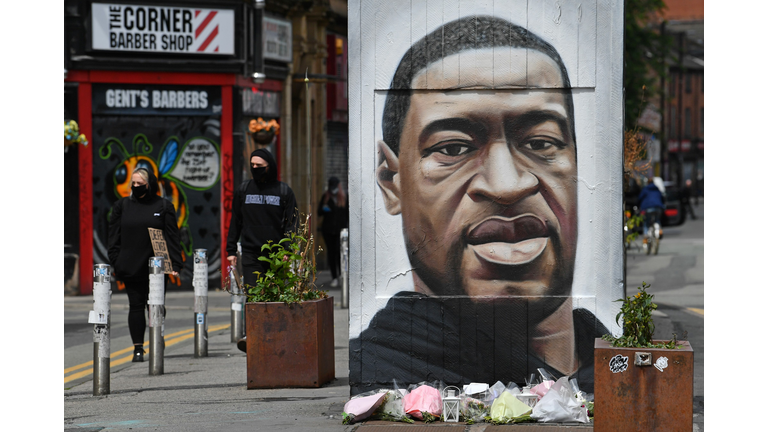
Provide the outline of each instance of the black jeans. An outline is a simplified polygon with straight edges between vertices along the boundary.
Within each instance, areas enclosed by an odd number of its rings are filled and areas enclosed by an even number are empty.
[[[255,286],[258,277],[255,272],[262,274],[267,270],[267,263],[258,260],[258,256],[247,254],[249,255],[243,254],[242,258],[243,280],[244,285]],[[245,287],[247,293],[247,287]]]
[[[145,312],[148,308],[149,280],[149,275],[146,279],[124,280],[125,287],[129,302],[129,309],[128,318],[129,332],[134,345],[143,345],[144,341],[144,333],[147,326]],[[168,284],[168,279],[166,275],[164,283],[166,287]],[[165,309],[163,309],[163,316],[165,316]]]
[[[328,264],[333,279],[336,279],[340,274],[340,233],[324,232],[322,234],[327,250]]]

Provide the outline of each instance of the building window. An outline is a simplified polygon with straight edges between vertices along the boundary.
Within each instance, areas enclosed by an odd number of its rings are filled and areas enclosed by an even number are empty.
[[[685,90],[686,94],[690,94],[692,90],[692,82],[691,84],[692,79],[692,75],[691,73],[687,73],[685,77]]]
[[[673,106],[670,107],[669,122],[669,137],[673,139],[676,139],[676,108]]]
[[[676,89],[676,79],[677,77],[675,73],[671,73],[670,76],[670,85],[669,96],[673,98],[675,97]]]
[[[690,139],[691,137],[691,117],[692,113],[690,108],[685,108],[684,127],[684,135],[686,139]]]

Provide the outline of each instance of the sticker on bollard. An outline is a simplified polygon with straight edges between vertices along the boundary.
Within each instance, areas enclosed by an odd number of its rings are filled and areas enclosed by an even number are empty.
[[[95,311],[89,311],[89,315],[88,322],[90,324],[97,324],[104,325],[108,324],[108,318],[107,314],[103,313],[98,313]]]
[[[149,292],[148,305],[164,305],[164,274],[149,274]]]
[[[194,292],[195,296],[208,296],[207,272],[205,266],[206,265],[196,265],[194,270],[193,281]]]
[[[196,324],[200,325],[203,324],[204,324],[204,314],[200,313],[196,314]]]

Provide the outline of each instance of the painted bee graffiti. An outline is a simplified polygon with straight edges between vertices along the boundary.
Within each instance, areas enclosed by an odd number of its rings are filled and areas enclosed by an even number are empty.
[[[182,256],[184,260],[193,254],[193,241],[188,224],[189,212],[188,200],[185,190],[204,191],[215,185],[219,181],[220,152],[216,143],[204,137],[193,137],[181,145],[178,138],[174,136],[168,138],[161,148],[159,162],[151,156],[154,148],[145,135],[140,133],[134,136],[131,153],[119,139],[112,137],[106,139],[98,152],[100,158],[106,160],[112,156],[114,147],[123,153],[124,159],[117,164],[111,174],[113,187],[116,198],[129,196],[131,189],[131,175],[136,168],[143,168],[153,171],[157,178],[160,186],[158,194],[172,202],[176,210],[182,250]],[[181,286],[180,277],[171,277],[171,283]]]

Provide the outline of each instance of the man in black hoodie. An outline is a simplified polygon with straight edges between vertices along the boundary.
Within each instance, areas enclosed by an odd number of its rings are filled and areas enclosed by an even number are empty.
[[[264,273],[267,269],[265,263],[258,260],[259,256],[268,256],[268,251],[262,251],[262,246],[271,240],[275,244],[288,232],[296,230],[298,221],[296,200],[292,189],[286,184],[277,180],[277,165],[271,153],[265,149],[258,149],[253,152],[250,159],[252,180],[248,180],[235,191],[232,204],[232,210],[227,241],[227,258],[231,266],[237,265],[237,243],[239,239],[242,247],[242,263],[244,284],[254,286],[257,278],[255,272]],[[238,344],[238,348],[245,352],[245,337]]]

